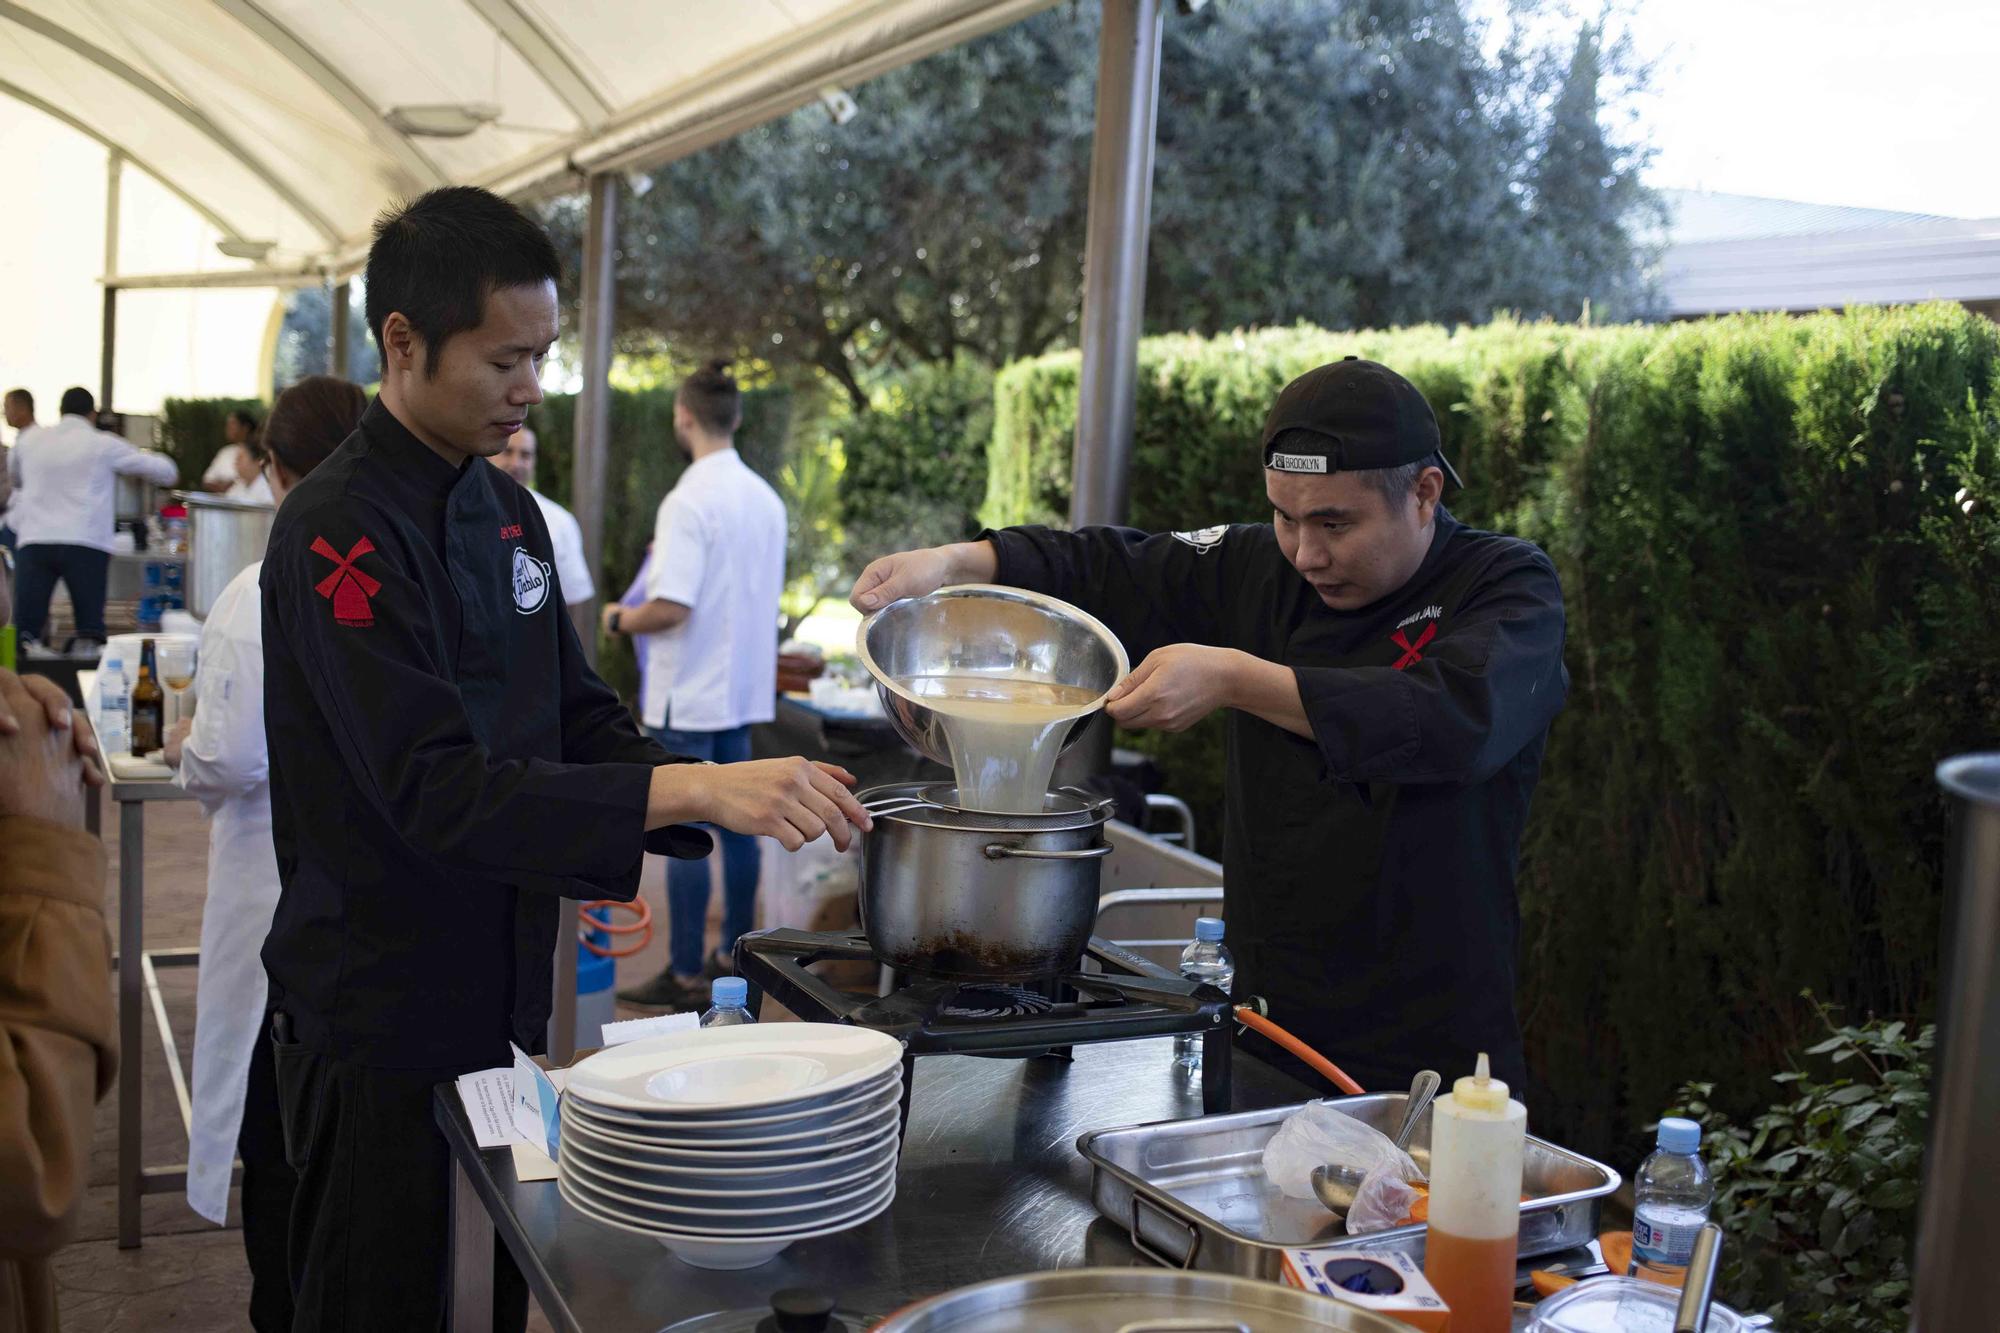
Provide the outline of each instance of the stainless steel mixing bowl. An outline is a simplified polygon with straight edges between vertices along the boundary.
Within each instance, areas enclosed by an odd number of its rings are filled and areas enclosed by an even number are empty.
[[[917,695],[896,682],[901,678],[932,676],[985,676],[1028,680],[1093,690],[1099,698],[1071,727],[1062,744],[1066,748],[1077,739],[1112,686],[1130,672],[1129,658],[1120,642],[1102,623],[1067,602],[1021,589],[977,584],[948,587],[923,597],[900,600],[866,618],[857,632],[857,653],[876,681],[878,695],[897,732],[915,749],[948,769],[952,762],[941,716]]]

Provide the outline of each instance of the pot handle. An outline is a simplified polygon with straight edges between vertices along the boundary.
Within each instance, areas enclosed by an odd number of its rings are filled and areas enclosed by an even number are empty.
[[[1077,850],[1038,850],[1025,848],[1018,844],[992,843],[984,847],[984,855],[989,859],[1017,859],[1071,861],[1094,859],[1110,855],[1113,849],[1109,844]]]

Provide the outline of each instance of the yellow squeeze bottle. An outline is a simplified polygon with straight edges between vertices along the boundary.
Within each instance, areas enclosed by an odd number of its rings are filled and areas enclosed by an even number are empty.
[[[1488,1055],[1480,1053],[1474,1076],[1461,1078],[1435,1105],[1431,1144],[1429,1217],[1424,1276],[1451,1309],[1450,1333],[1507,1333],[1511,1330],[1526,1123],[1525,1106],[1510,1098],[1507,1083],[1490,1077]]]

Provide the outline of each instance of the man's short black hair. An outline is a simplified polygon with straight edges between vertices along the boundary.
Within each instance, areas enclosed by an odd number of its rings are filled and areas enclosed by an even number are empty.
[[[95,411],[95,398],[88,389],[78,386],[66,389],[60,399],[59,414],[65,416],[87,416]]]
[[[7,391],[5,397],[8,402],[19,402],[27,413],[32,416],[34,409],[34,401],[32,393],[25,388],[15,388]]]
[[[513,203],[477,187],[454,186],[434,190],[378,218],[366,270],[366,315],[385,362],[384,325],[390,313],[401,312],[426,345],[425,376],[435,375],[443,346],[451,336],[480,325],[486,296],[495,289],[536,285],[560,279],[560,262],[547,232]]]
[[[730,369],[732,362],[724,357],[711,360],[684,378],[679,387],[677,396],[702,428],[714,435],[732,435],[741,425],[741,395],[739,386]]]

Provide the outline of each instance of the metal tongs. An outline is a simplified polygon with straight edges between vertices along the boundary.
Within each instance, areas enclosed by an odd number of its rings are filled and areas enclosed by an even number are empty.
[[[1705,1333],[1719,1264],[1723,1233],[1720,1225],[1711,1222],[1703,1224],[1697,1234],[1673,1324],[1673,1333]]]

